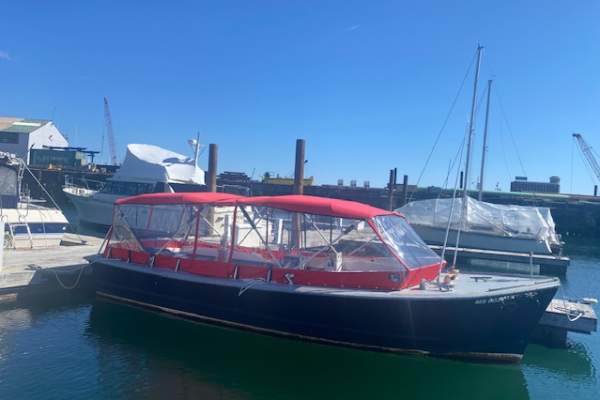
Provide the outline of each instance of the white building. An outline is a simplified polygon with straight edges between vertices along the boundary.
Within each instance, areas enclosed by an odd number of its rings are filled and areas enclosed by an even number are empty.
[[[69,146],[67,139],[61,134],[52,121],[6,117],[0,117],[0,151],[12,153],[23,159],[29,164],[29,150],[43,148],[46,146],[65,147]]]

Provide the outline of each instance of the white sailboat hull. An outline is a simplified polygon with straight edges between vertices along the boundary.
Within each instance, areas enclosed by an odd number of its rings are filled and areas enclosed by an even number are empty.
[[[528,238],[523,238],[495,235],[481,232],[463,231],[460,234],[460,240],[459,247],[509,252],[543,254],[552,254],[551,246],[547,241]],[[445,236],[446,228],[438,227],[434,227],[423,225],[411,224],[414,229],[427,244],[434,245],[443,245]],[[456,242],[457,230],[451,229],[448,236],[448,246],[454,246]]]

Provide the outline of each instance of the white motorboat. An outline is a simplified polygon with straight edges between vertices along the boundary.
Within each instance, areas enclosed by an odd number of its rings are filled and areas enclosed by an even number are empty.
[[[202,191],[205,185],[204,171],[198,167],[195,159],[153,145],[141,144],[128,144],[124,162],[114,176],[108,179],[100,190],[93,190],[83,187],[71,185],[65,185],[63,191],[75,207],[80,222],[94,225],[111,226],[113,205],[117,199],[140,194],[165,192],[169,193],[178,192],[193,192]]]
[[[3,248],[11,249],[42,248],[58,246],[63,238],[68,222],[64,215],[59,209],[45,206],[42,202],[31,199],[21,194],[21,182],[25,167],[24,161],[9,153],[0,152],[0,218],[4,226]]]

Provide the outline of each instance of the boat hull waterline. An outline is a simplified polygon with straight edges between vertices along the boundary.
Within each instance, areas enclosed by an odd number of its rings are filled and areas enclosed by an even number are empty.
[[[381,292],[285,285],[253,280],[236,280],[204,277],[155,268],[141,268],[121,261],[98,258],[92,262],[98,295],[187,318],[271,334],[339,345],[391,352],[414,353],[502,362],[519,362],[532,332],[558,287],[555,279],[540,278],[535,284],[511,286],[485,294],[454,296],[448,293],[420,295],[417,289],[392,292]],[[463,275],[458,279],[470,279],[469,275]]]

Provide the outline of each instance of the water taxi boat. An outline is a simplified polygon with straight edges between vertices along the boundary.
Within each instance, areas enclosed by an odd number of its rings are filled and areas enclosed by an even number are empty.
[[[557,278],[457,274],[442,272],[445,263],[420,239],[401,214],[354,202],[309,196],[241,197],[223,193],[163,193],[141,195],[118,200],[114,206],[112,227],[99,254],[90,258],[99,295],[183,317],[271,334],[367,349],[515,362],[521,359],[531,334],[559,286]]]

